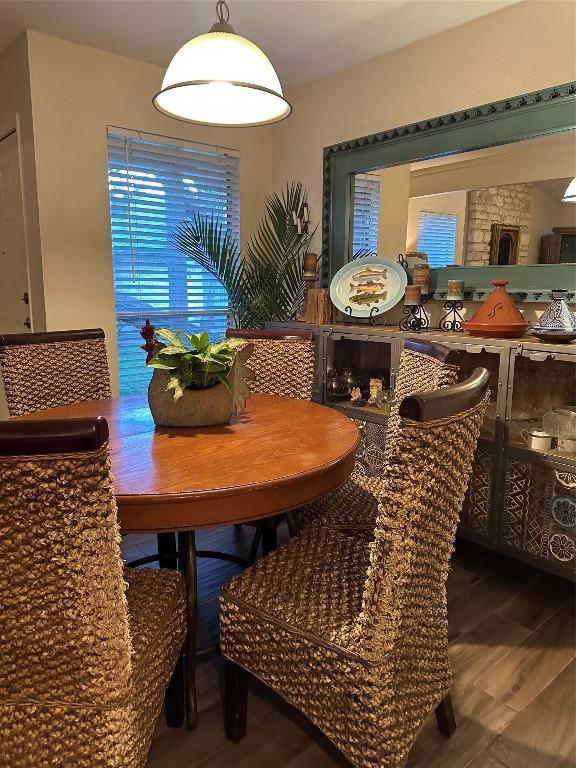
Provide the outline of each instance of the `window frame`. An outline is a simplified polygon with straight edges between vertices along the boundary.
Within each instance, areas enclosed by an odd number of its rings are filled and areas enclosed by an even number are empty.
[[[171,242],[171,234],[177,224],[197,211],[213,214],[231,228],[233,238],[240,241],[240,154],[236,150],[138,131],[109,126],[107,140],[110,226],[117,340],[117,360],[121,395],[144,393],[153,370],[146,368],[138,332],[148,317],[156,327],[168,326],[174,330],[209,330],[212,341],[223,336],[231,318],[225,288],[205,269],[179,252]],[[204,192],[198,195],[188,194],[187,184],[201,188],[202,180],[206,181]],[[155,188],[162,189],[163,206],[156,206]],[[142,354],[142,369],[137,369],[136,356]],[[123,171],[127,177],[125,185],[117,178]]]

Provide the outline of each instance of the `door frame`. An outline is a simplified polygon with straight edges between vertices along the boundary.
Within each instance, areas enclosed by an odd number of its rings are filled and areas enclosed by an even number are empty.
[[[23,153],[22,130],[20,113],[16,112],[10,128],[10,124],[4,125],[0,131],[0,142],[15,134],[16,140],[20,186],[20,191],[22,210],[22,219],[24,234],[24,249],[26,264],[27,289],[28,297],[28,314],[30,321],[30,333],[35,330],[32,288],[32,278],[30,264],[30,256],[29,235],[27,213],[27,203],[24,172],[23,161]]]

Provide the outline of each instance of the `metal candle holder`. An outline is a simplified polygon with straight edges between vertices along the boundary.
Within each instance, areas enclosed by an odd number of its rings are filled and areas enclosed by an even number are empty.
[[[297,234],[303,236],[307,235],[309,230],[310,214],[309,208],[308,204],[304,204],[302,211],[302,216],[300,216],[298,212],[294,210],[292,213],[293,224],[297,230]]]
[[[424,307],[428,300],[428,296],[422,296],[419,304],[405,304],[403,310],[405,316],[399,323],[399,327],[402,331],[418,333],[430,327],[430,319]]]
[[[380,311],[378,307],[373,307],[370,312],[368,319],[370,326],[374,327],[379,326],[381,327],[386,325],[386,320],[384,316],[381,316],[381,321],[377,323],[375,318],[378,316]],[[345,308],[344,313],[348,315],[351,319],[353,318],[351,305],[347,305]]]
[[[398,256],[397,263],[401,265],[404,269],[407,273],[408,272],[409,266],[408,262],[402,253],[399,253]]]
[[[461,314],[464,304],[462,300],[445,300],[443,307],[446,312],[442,317],[439,323],[440,330],[446,332],[463,332],[463,317]]]

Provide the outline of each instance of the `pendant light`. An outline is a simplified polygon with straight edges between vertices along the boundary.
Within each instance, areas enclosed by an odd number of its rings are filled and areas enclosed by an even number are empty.
[[[562,202],[572,203],[576,203],[576,176],[570,183],[567,188],[562,199]]]
[[[229,23],[229,10],[226,0],[218,0],[216,7],[218,20],[207,33],[194,38],[187,43],[175,54],[165,74],[161,91],[154,96],[153,103],[158,110],[169,116],[193,123],[226,126],[244,126],[274,123],[284,119],[290,115],[292,108],[284,98],[279,79],[270,61],[260,48],[247,39],[238,35]]]

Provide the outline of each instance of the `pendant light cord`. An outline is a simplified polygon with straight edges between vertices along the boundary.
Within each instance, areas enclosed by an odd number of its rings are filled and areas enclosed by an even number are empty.
[[[226,0],[218,0],[216,4],[216,10],[218,21],[211,27],[210,32],[218,32],[232,34],[236,34],[234,28],[229,23],[230,12]]]
[[[218,0],[216,4],[216,11],[218,18],[221,23],[227,23],[229,20],[230,14],[228,5],[226,0]]]

